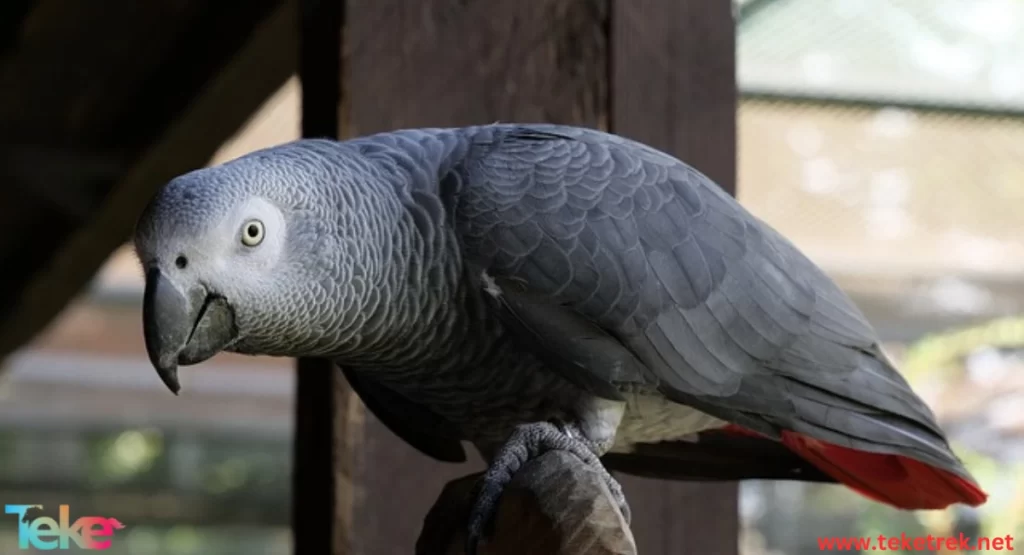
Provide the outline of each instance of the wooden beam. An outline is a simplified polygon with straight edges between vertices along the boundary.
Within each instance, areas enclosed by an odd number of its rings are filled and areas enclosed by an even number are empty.
[[[474,0],[348,0],[344,98],[343,126],[355,136],[403,127],[468,125],[502,121],[570,123],[593,127],[605,126],[607,101],[607,0],[534,0],[529,2]],[[353,525],[358,534],[352,553],[409,553],[416,542],[423,518],[446,482],[483,467],[474,454],[471,463],[456,465],[436,462],[411,449],[368,414],[360,456],[366,461],[357,477],[359,489],[367,493],[356,500]]]
[[[729,192],[735,194],[736,172],[736,120],[737,98],[735,59],[735,27],[730,3],[717,0],[614,0],[611,32],[612,60],[611,128],[614,132],[646,143],[677,156],[710,177]]]
[[[673,154],[692,165],[734,194],[736,177],[736,122],[735,31],[731,2],[720,0],[612,0],[611,48],[611,130]],[[738,530],[737,483],[676,483],[619,475],[633,511],[632,526],[639,554],[711,553],[726,555],[738,553]]]
[[[141,10],[136,2],[123,2],[124,9],[97,10],[87,3],[42,1],[26,20],[24,37],[0,66],[12,83],[0,89],[0,140],[12,143],[15,137],[25,144],[91,147],[117,153],[116,160],[127,160],[128,169],[96,192],[100,200],[88,223],[74,227],[44,216],[54,212],[20,210],[20,227],[12,232],[8,221],[0,225],[4,238],[0,240],[0,255],[13,268],[25,268],[31,277],[11,271],[0,279],[0,360],[44,328],[89,281],[111,253],[129,238],[137,217],[158,188],[177,175],[205,165],[213,154],[295,70],[296,25],[294,0],[259,0],[242,16],[231,9],[202,2],[161,3],[161,8],[174,12],[175,25],[190,17],[197,24],[188,36],[160,37],[163,49],[169,42],[179,46],[178,56],[150,57],[160,20],[132,27],[132,16]],[[90,37],[77,37],[81,47],[55,42],[69,36],[69,29],[86,29]],[[121,26],[105,35],[101,23],[116,17]],[[0,189],[0,199],[7,209],[12,198],[9,189]],[[128,81],[129,70],[145,72],[142,82]],[[121,67],[106,58],[112,52],[129,67]],[[134,40],[147,42],[146,51],[134,51]],[[100,23],[66,23],[77,18]],[[30,244],[20,239],[27,236],[35,238]],[[157,68],[155,60],[167,61]]]
[[[0,181],[17,190],[17,194],[29,196],[42,201],[62,217],[78,224],[86,223],[103,201],[93,193],[99,184],[112,182],[122,175],[128,167],[126,162],[108,154],[94,153],[71,149],[14,144],[0,146]]]
[[[681,6],[669,0],[645,0],[629,5],[623,0],[543,0],[530,3],[436,0],[413,3],[390,0],[349,0],[346,8],[342,92],[337,120],[343,136],[361,135],[404,127],[465,125],[496,121],[543,121],[609,128],[679,154],[731,190],[735,179],[735,88],[732,56],[734,32],[730,4],[706,0]],[[343,504],[352,502],[349,543],[331,545],[331,554],[407,552],[415,541],[421,520],[445,482],[480,466],[478,459],[467,465],[446,465],[429,460],[396,438],[370,414],[366,414],[358,451],[335,450],[336,477],[348,471],[356,489],[367,494],[353,496],[350,489],[330,510],[337,514]],[[736,553],[736,485],[680,485],[625,478],[634,510],[637,540],[644,554],[695,552]],[[350,407],[357,405],[350,393],[332,398],[336,408],[319,412],[334,419],[333,432],[339,439],[340,398]],[[609,50],[609,31],[615,48]],[[354,426],[358,416],[343,425]]]
[[[24,19],[30,11],[34,0],[8,0],[0,4],[0,56],[6,55],[8,49],[12,47],[17,43],[19,36],[18,31]]]
[[[427,0],[416,2],[397,0],[349,0],[347,97],[350,103],[352,133],[358,135],[402,127],[472,125],[500,121],[572,123],[593,127],[605,127],[607,112],[607,0],[535,0],[528,2],[473,0]]]

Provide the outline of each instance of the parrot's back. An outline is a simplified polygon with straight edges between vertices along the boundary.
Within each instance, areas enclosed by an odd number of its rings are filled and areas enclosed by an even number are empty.
[[[937,508],[957,501],[979,504],[985,497],[949,447],[933,415],[881,351],[877,335],[851,300],[790,242],[752,215],[697,170],[648,146],[598,131],[556,125],[495,125],[460,129],[408,130],[362,139],[368,154],[398,158],[390,166],[413,204],[418,190],[445,207],[435,224],[453,235],[448,248],[458,248],[459,309],[469,337],[486,328],[483,350],[494,356],[433,369],[434,377],[406,390],[407,396],[435,406],[447,420],[480,421],[500,412],[505,423],[546,415],[571,418],[585,396],[625,401],[630,408],[619,431],[629,443],[676,439],[708,427],[779,442],[832,477],[876,499],[907,508]]]
[[[936,508],[958,501],[979,505],[986,498],[950,447],[933,414],[882,352],[878,335],[849,297],[818,267],[772,227],[753,216],[699,171],[649,146],[599,131],[554,125],[508,126],[473,128],[474,144],[458,171],[462,184],[456,216],[467,262],[486,269],[504,288],[505,321],[532,322],[534,330],[513,332],[537,345],[552,321],[578,321],[562,328],[564,339],[545,348],[555,353],[569,353],[582,340],[610,351],[615,344],[623,350],[591,364],[548,364],[594,394],[607,395],[606,383],[623,392],[656,390],[664,398],[730,423],[728,429],[776,439],[835,478],[873,498],[903,507]]]

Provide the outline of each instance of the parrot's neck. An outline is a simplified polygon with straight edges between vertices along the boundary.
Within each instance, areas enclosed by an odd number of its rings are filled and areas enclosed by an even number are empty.
[[[372,369],[378,376],[399,379],[407,372],[428,369],[435,371],[452,370],[477,365],[487,358],[501,335],[500,324],[493,318],[486,317],[487,307],[480,293],[460,282],[447,287],[424,291],[413,288],[399,294],[397,300],[381,308],[381,313],[373,318],[389,320],[393,323],[373,338],[364,335],[349,349],[335,354],[333,358],[339,365]],[[424,297],[431,297],[424,303]]]
[[[415,187],[399,196],[398,205],[389,207],[386,218],[379,218],[370,225],[380,227],[375,236],[389,238],[390,244],[364,256],[363,260],[379,257],[355,274],[370,276],[363,283],[377,290],[358,294],[363,304],[352,308],[353,318],[345,318],[346,338],[332,357],[340,364],[377,368],[381,372],[393,371],[399,373],[415,367],[441,367],[470,364],[482,358],[500,332],[497,323],[486,315],[487,307],[479,289],[467,275],[456,230],[447,216],[452,208],[450,201],[435,185],[433,190]]]

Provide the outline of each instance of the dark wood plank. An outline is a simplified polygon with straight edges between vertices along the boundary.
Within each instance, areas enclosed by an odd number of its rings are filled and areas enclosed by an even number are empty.
[[[395,0],[352,0],[348,1],[344,128],[354,136],[403,127],[468,125],[504,121],[544,121],[604,126],[607,101],[606,0],[535,0],[527,2],[480,0],[422,0],[414,3]],[[406,554],[413,549],[423,518],[446,482],[483,467],[478,459],[463,465],[436,463],[405,445],[368,414],[362,456],[366,462],[361,473],[354,526],[360,533],[354,553],[373,555]]]
[[[330,360],[305,358],[297,361],[297,383],[295,395],[295,423],[293,445],[292,516],[293,554],[298,555],[323,555],[348,553],[352,537],[351,522],[353,483],[362,421],[351,409],[356,400],[340,373]],[[300,43],[299,50],[299,76],[302,86],[301,113],[302,137],[339,139],[340,82],[344,3],[338,0],[301,0],[299,4]]]
[[[721,0],[612,0],[611,46],[611,130],[668,151],[691,164],[735,194],[736,142],[735,30],[730,2]],[[639,552],[646,555],[692,553],[737,554],[738,522],[736,483],[683,484],[625,476],[620,476],[633,511],[633,530]]]
[[[600,126],[604,124],[607,99],[606,0],[536,0],[529,2],[478,0],[431,0],[415,2],[396,0],[349,0],[348,89],[353,134],[359,135],[401,127],[466,125],[505,121],[561,122]]]
[[[730,2],[718,0],[613,0],[611,36],[612,45],[611,126],[615,132],[647,143],[676,155],[695,166],[730,192],[735,193],[736,169],[736,121],[737,89],[735,79],[735,28]]]

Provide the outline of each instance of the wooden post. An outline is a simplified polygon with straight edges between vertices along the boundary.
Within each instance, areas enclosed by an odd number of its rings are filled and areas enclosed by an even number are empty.
[[[678,154],[729,188],[734,183],[735,136],[734,31],[729,2],[720,0],[538,0],[523,3],[506,0],[326,0],[304,0],[302,65],[304,136],[359,135],[403,127],[468,125],[499,121],[567,123],[612,130]],[[326,363],[300,360],[297,405],[294,509],[295,555],[411,553],[423,519],[446,482],[483,467],[478,459],[463,465],[438,464],[405,445],[367,412]],[[622,477],[633,509],[636,541],[643,555],[694,553],[736,554],[736,486],[673,484]],[[343,66],[341,90],[336,89],[338,70]]]
[[[736,167],[736,123],[735,30],[731,2],[724,0],[613,0],[611,23],[611,131],[657,147],[689,163],[735,195]],[[639,554],[702,554],[730,555],[738,553],[738,490],[736,483],[689,483],[671,482],[618,475],[633,510],[632,526]]]
[[[608,102],[607,3],[603,0],[418,0],[347,0],[345,99],[344,128],[356,136],[403,127],[472,125],[500,121],[569,123],[593,127],[604,126]],[[355,553],[365,555],[412,553],[425,515],[447,482],[483,467],[478,460],[460,466],[435,462],[408,447],[367,413],[361,455],[367,463],[359,477],[360,496],[353,526],[357,532]]]

